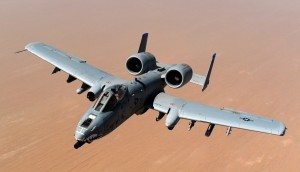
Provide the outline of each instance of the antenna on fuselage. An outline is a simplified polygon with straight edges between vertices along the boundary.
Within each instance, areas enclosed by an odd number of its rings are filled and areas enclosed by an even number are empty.
[[[145,52],[146,50],[148,35],[148,33],[144,33],[142,36],[140,44],[138,51],[138,53]]]

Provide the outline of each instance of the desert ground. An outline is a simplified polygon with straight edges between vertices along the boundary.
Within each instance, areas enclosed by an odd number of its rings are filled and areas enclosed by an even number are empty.
[[[226,1],[208,0],[200,1],[158,0],[150,1],[144,0],[138,1],[130,0],[116,1],[102,0],[80,1],[54,0],[50,1],[42,0],[0,0],[0,7],[0,139],[0,171],[187,171],[298,171],[300,166],[300,44],[300,1],[296,0],[283,1],[279,0],[251,1],[230,0]],[[54,67],[27,52],[15,55],[15,51],[22,50],[27,43],[37,41],[45,42],[84,59],[89,63],[110,73],[126,79],[132,79],[125,68],[125,62],[128,56],[137,51],[140,37],[143,32],[149,32],[148,51],[153,53],[159,62],[170,63],[189,63],[197,73],[205,75],[212,53],[218,53],[209,88],[203,93],[198,86],[189,84],[178,90],[167,88],[166,92],[186,99],[219,107],[225,107],[257,114],[284,122],[287,128],[285,136],[277,136],[234,129],[229,137],[225,135],[226,127],[216,126],[210,138],[203,136],[208,124],[197,123],[191,131],[187,131],[188,121],[181,120],[172,132],[164,126],[164,119],[156,123],[157,112],[150,110],[142,116],[135,115],[109,135],[77,150],[73,149],[75,127],[80,117],[92,103],[86,97],[86,93],[78,96],[75,91],[81,84],[78,80],[70,84],[66,83],[67,74],[62,72],[50,76]]]

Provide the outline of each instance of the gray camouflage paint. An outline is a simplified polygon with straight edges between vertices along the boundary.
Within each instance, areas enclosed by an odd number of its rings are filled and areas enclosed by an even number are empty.
[[[87,87],[80,93],[88,89],[96,95],[100,100],[105,92],[112,92],[117,86],[122,85],[127,88],[124,98],[118,102],[112,110],[107,112],[100,111],[96,111],[94,104],[87,110],[80,120],[75,131],[75,138],[78,142],[74,146],[76,149],[85,143],[89,143],[98,138],[105,136],[119,126],[134,114],[143,114],[150,108],[158,111],[162,114],[167,114],[165,125],[171,130],[180,119],[184,119],[208,123],[260,132],[278,135],[284,135],[285,127],[283,123],[278,121],[254,115],[248,113],[240,112],[228,109],[222,109],[213,107],[198,103],[190,102],[164,93],[164,89],[167,84],[164,79],[166,73],[173,65],[166,65],[157,63],[157,68],[153,69],[146,73],[136,76],[134,80],[128,81],[118,78],[109,74],[86,63],[86,61],[63,52],[49,45],[37,42],[26,45],[25,49],[53,65],[57,68],[52,73],[56,73],[59,69],[68,73],[71,77],[70,83],[75,78],[82,81]],[[190,82],[203,86],[206,78],[203,75],[193,74]],[[82,123],[91,115],[96,116],[88,127],[81,127]],[[139,53],[143,53],[146,45],[140,46]],[[143,34],[142,45],[143,39],[148,39]]]

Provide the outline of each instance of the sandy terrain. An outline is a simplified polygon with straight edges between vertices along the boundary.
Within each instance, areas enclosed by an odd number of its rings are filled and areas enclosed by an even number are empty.
[[[283,1],[279,0],[267,0],[263,1],[253,0],[248,2],[235,0],[223,1],[208,0],[200,1],[136,1],[124,0],[119,2],[92,0],[93,1],[39,0],[22,1],[2,0],[0,4],[0,107],[0,171],[159,171],[298,171],[300,166],[300,50],[300,0]],[[77,81],[68,85],[65,81],[67,76],[64,72],[51,77],[52,66],[28,53],[16,55],[12,52],[20,50],[29,42],[40,41],[47,43],[85,59],[90,63],[111,73],[127,79],[133,78],[125,70],[124,65],[126,58],[137,50],[140,36],[144,32],[150,32],[150,37],[148,50],[156,55],[159,61],[178,63],[184,62],[190,64],[199,73],[205,73],[212,53],[217,51],[218,55],[209,88],[202,94],[197,86],[190,84],[179,90],[167,89],[167,92],[187,99],[220,107],[227,107],[263,115],[284,122],[288,129],[285,137],[280,137],[234,129],[230,137],[225,136],[226,127],[217,126],[209,139],[203,135],[208,124],[197,123],[191,132],[187,131],[188,121],[180,121],[172,132],[166,129],[163,121],[155,122],[156,112],[148,111],[144,116],[134,116],[110,135],[78,150],[73,149],[74,140],[73,135],[77,121],[91,103],[85,98],[86,94],[78,96],[74,91],[81,83]]]

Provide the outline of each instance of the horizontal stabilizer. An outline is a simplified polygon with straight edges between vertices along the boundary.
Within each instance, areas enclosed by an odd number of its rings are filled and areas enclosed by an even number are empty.
[[[190,81],[192,83],[202,86],[204,85],[206,78],[206,76],[201,75],[197,74],[193,74],[193,75]]]

